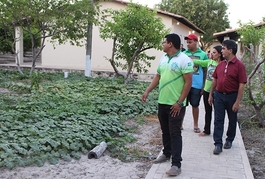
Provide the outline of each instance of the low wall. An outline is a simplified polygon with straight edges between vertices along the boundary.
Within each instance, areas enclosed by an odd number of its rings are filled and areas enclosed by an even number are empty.
[[[85,70],[79,69],[70,69],[52,68],[36,66],[35,69],[35,71],[46,72],[52,72],[50,73],[59,72],[68,72],[68,75],[71,75],[71,73],[76,72],[84,73],[85,75]],[[110,71],[93,71],[92,69],[91,74],[92,77],[97,77],[99,76],[113,78],[115,75],[115,73]],[[140,81],[151,81],[153,78],[155,74],[133,74],[133,78]],[[0,68],[2,69],[17,70],[17,66],[14,64],[0,64]],[[31,69],[31,66],[21,66],[21,69]]]

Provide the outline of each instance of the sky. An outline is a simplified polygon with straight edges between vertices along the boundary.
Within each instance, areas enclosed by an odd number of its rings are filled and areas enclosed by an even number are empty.
[[[238,20],[240,20],[244,23],[249,23],[247,22],[253,21],[254,23],[258,23],[262,21],[262,17],[265,17],[265,12],[263,4],[264,0],[224,0],[225,3],[228,4],[228,9],[227,14],[228,12],[228,18],[230,22],[230,26],[234,29],[239,27],[238,23],[237,25]],[[149,7],[153,8],[154,4],[157,4],[161,2],[161,0],[133,0],[134,3],[137,3],[149,6]]]

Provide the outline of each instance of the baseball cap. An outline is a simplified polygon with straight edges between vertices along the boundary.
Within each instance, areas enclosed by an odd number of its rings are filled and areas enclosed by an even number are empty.
[[[191,40],[198,41],[198,37],[194,34],[190,34],[183,39],[187,40]]]

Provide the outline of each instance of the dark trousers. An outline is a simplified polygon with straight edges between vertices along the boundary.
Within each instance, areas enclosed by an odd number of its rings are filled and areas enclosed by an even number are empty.
[[[212,107],[213,106],[209,105],[208,100],[209,96],[209,92],[203,91],[203,98],[205,110],[205,122],[204,131],[202,131],[206,134],[210,134],[211,133],[211,129],[209,128],[211,128],[212,114]]]
[[[237,93],[228,94],[224,94],[220,93],[217,91],[215,91],[214,96],[214,113],[215,118],[214,123],[214,132],[213,137],[216,146],[223,146],[222,138],[223,134],[224,127],[225,111],[227,111],[227,113],[229,121],[228,127],[226,135],[227,135],[226,141],[234,142],[233,141],[234,139],[236,134],[237,120],[237,112],[232,112],[232,107],[235,102],[237,97]]]
[[[184,108],[181,109],[180,114],[174,117],[171,116],[170,111],[171,105],[167,105],[159,104],[158,107],[158,117],[160,122],[162,133],[162,139],[164,148],[163,150],[163,154],[168,157],[172,156],[172,165],[176,166],[180,168],[182,159],[181,155],[182,151],[182,146],[181,125],[181,121],[183,117],[185,112]]]

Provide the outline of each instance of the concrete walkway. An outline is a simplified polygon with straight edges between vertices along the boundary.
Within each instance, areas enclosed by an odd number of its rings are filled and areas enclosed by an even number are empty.
[[[198,134],[193,132],[193,119],[191,109],[191,105],[187,107],[186,115],[184,121],[184,129],[182,133],[183,140],[182,163],[182,171],[180,175],[173,177],[168,176],[165,172],[170,169],[171,165],[171,161],[159,164],[153,164],[147,175],[145,179],[164,179],[168,178],[189,179],[254,179],[252,171],[249,162],[245,149],[241,134],[238,127],[237,130],[236,137],[234,141],[231,149],[223,149],[222,153],[218,155],[213,154],[214,145],[213,138],[212,134],[208,136],[199,137]],[[200,128],[203,132],[204,122],[204,106],[202,100],[200,104],[199,125]],[[226,118],[225,126],[224,130],[223,141],[225,142],[227,126],[228,126],[228,119]],[[213,133],[213,120],[211,132]],[[159,155],[161,155],[161,151]]]

